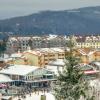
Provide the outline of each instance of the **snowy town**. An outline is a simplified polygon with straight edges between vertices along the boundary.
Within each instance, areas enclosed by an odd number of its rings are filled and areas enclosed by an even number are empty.
[[[0,100],[100,100],[100,0],[0,0]]]
[[[6,43],[6,51],[1,53],[0,62],[0,90],[1,96],[0,96],[2,100],[51,100],[49,99],[55,100],[55,96],[53,94],[53,86],[57,81],[57,77],[59,77],[60,73],[65,73],[63,72],[67,66],[66,62],[67,63],[66,57],[69,57],[69,53],[71,49],[67,43],[70,41],[70,37],[68,36],[63,37],[55,35],[50,35],[46,37],[36,37],[19,37],[17,36],[9,37]],[[89,82],[89,87],[88,91],[91,93],[88,95],[93,95],[95,99],[96,100],[100,100],[100,36],[90,36],[85,37],[80,36],[72,36],[71,41],[72,42],[73,40],[74,46],[75,44],[73,51],[71,51],[72,55],[71,56],[79,57],[80,61],[74,66],[78,68],[79,68],[84,75],[83,79]],[[79,100],[85,100],[83,97]],[[85,41],[80,41],[82,40],[83,37]],[[96,40],[95,41],[95,42],[92,41]],[[41,98],[43,97],[44,99]]]

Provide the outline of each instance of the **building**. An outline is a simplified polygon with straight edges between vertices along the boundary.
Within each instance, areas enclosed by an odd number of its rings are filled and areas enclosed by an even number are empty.
[[[36,66],[43,67],[48,64],[51,60],[60,59],[64,59],[65,55],[65,50],[62,48],[42,48],[38,49],[30,50],[30,47],[29,50],[27,50],[21,53],[20,52],[11,54],[9,58],[10,59],[12,60],[5,61],[8,63],[6,64],[10,64],[25,65],[31,65]],[[6,60],[8,59],[4,59]]]
[[[96,48],[94,49],[100,48],[100,36],[77,36],[76,39],[76,47],[79,48]]]
[[[18,50],[22,51],[27,50],[28,45],[29,46],[28,42],[29,42],[30,37],[9,37],[7,43],[6,47],[7,45],[7,51],[6,49],[7,53],[11,53],[9,54],[13,53],[18,52]]]
[[[55,76],[54,72],[47,70],[49,69],[41,68],[37,68],[36,66],[22,65],[11,65],[1,70],[0,71],[0,88],[1,86],[0,93],[1,93],[5,95],[15,95],[22,94],[24,89],[25,93],[26,92],[30,90],[34,89],[38,87],[39,88],[46,88],[50,87],[50,83],[54,80],[55,80]],[[26,90],[27,89],[29,90]]]
[[[20,52],[16,53],[12,53],[11,55],[5,54],[4,53],[2,57],[0,57],[0,63],[2,66],[2,64],[6,65],[10,64],[14,64],[14,62],[16,59],[20,59],[21,57],[21,53]],[[4,67],[6,67],[5,65]]]
[[[23,54],[24,58],[25,56],[30,65],[38,66],[43,67],[49,63],[49,61],[57,59],[64,59],[65,53],[64,55],[64,50],[60,48],[40,48],[42,49],[29,50],[24,52]]]
[[[9,37],[9,38],[6,44],[6,49],[7,53],[11,54],[12,53],[17,52],[18,48],[18,43],[17,39],[13,37]]]
[[[45,48],[60,47],[64,47],[66,46],[66,42],[69,40],[69,36],[59,35],[50,35],[52,34],[45,36],[24,36],[26,37],[19,36],[15,36],[9,37],[8,41],[7,42],[7,52],[10,53],[17,52],[18,50],[23,51],[27,50],[29,46],[31,49],[40,48]],[[78,48],[96,48],[94,49],[100,48],[100,38],[99,34],[98,36],[92,36],[94,35],[88,36],[74,36],[73,34],[72,38],[75,43],[77,49]]]
[[[100,50],[96,49],[98,50],[94,49],[86,48],[82,48],[80,49],[76,49],[76,51],[74,52],[77,57],[78,55],[81,59],[81,63],[83,63],[87,64],[93,61],[99,61],[100,59],[100,53],[99,55],[100,51]]]
[[[35,66],[44,67],[46,64],[47,66],[49,62],[53,60],[54,61],[57,59],[64,59],[65,57],[65,53],[66,51],[66,55],[67,57],[68,50],[63,49],[65,48],[60,48],[61,47],[57,48],[40,48],[32,50],[29,50],[31,49],[25,51],[21,53],[18,53],[12,54],[10,58],[8,58],[12,60],[8,60],[8,63],[11,64],[26,65],[31,65]],[[99,61],[100,59],[100,50],[98,49],[82,48],[78,49],[77,47],[75,50],[74,48],[73,54],[78,57],[80,57],[81,61],[80,63],[84,63],[87,64],[93,61]]]
[[[65,59],[57,59],[52,61],[51,60],[48,64],[48,65],[45,66],[47,69],[53,72],[57,75],[59,74],[58,71],[61,71],[62,73],[62,69],[63,70],[65,65],[64,60]]]
[[[12,82],[12,80],[9,76],[2,74],[0,74],[0,82],[1,84],[4,83]]]
[[[94,52],[97,52],[88,48],[83,48],[85,49],[78,49],[79,55],[82,61],[82,63],[83,63],[87,64],[95,59]]]
[[[97,79],[100,73],[100,71],[95,68],[94,66],[86,64],[87,65],[83,65],[79,66],[82,71],[84,71],[84,78],[89,79]]]
[[[38,36],[32,36],[26,37],[28,36],[23,37],[19,36],[15,36],[9,37],[8,41],[7,42],[7,52],[10,53],[17,52],[18,50],[23,51],[27,50],[29,46],[31,49],[39,48],[43,48],[58,47],[64,47],[66,44],[66,40],[68,40],[68,37],[55,35],[48,35],[46,36],[40,36],[42,37]]]
[[[94,68],[100,71],[100,61],[94,61],[88,64],[92,66],[94,67]]]
[[[53,72],[48,70],[44,68],[37,68],[36,66],[22,65],[11,65],[6,68],[1,70],[0,71],[0,75],[1,73],[3,77],[4,75],[8,77],[14,82],[12,83],[16,85],[21,82],[27,82],[25,83],[29,82],[33,83],[34,82],[39,82],[37,81],[41,80],[41,82],[45,80],[47,80],[47,81],[51,79],[51,81],[54,77],[54,73]]]

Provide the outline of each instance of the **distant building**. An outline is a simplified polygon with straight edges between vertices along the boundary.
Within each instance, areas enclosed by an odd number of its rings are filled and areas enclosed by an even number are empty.
[[[76,47],[81,48],[95,48],[95,49],[99,48],[100,50],[100,36],[77,36],[76,41]]]
[[[82,66],[81,64],[80,68],[83,72],[84,70],[84,78],[89,79],[97,79],[100,73],[100,71],[95,68],[94,66],[90,65],[86,64],[88,65],[84,65]]]
[[[43,67],[49,63],[51,61],[55,61],[57,59],[64,59],[65,57],[65,51],[66,53],[66,57],[67,55],[67,54],[69,51],[59,47],[60,48],[43,48],[31,50],[30,49],[25,51],[21,53],[13,54],[12,55],[10,58],[12,58],[12,64],[20,64],[18,65],[22,64],[27,65],[31,65],[36,66]],[[93,61],[99,61],[100,59],[100,50],[96,49],[84,48],[79,48],[81,49],[76,48],[73,52],[74,55],[78,57],[80,57],[81,60],[82,61],[78,63],[83,63],[87,64]]]
[[[65,50],[62,48],[43,48],[31,50],[29,47],[29,50],[27,50],[21,53],[20,52],[11,54],[10,59],[11,57],[11,60],[5,61],[9,64],[25,65],[31,65],[36,66],[43,67],[49,63],[50,61],[58,59],[64,59],[65,55]]]
[[[29,46],[31,49],[40,48],[45,48],[60,47],[64,47],[68,46],[66,44],[69,39],[69,36],[65,36],[61,35],[63,36],[59,35],[61,36],[57,35],[48,35],[46,36],[40,36],[42,37],[38,36],[28,36],[30,37],[26,36],[24,37],[20,36],[10,37],[9,38],[7,42],[7,52],[11,53],[14,52],[12,53],[19,51],[17,50],[23,51],[27,50]],[[92,36],[94,35],[90,36],[74,36],[73,34],[73,38],[72,36],[74,42],[76,46],[76,48],[93,48],[98,49],[96,48],[100,49],[100,38],[99,34],[98,36]]]
[[[67,39],[68,41],[68,37],[55,35],[49,35],[47,36],[40,36],[42,37],[36,36],[28,37],[24,37],[18,36],[20,37],[17,36],[13,37],[9,37],[8,41],[7,42],[7,51],[8,53],[12,53],[13,51],[13,53],[19,51],[17,50],[23,51],[27,50],[29,46],[31,49],[40,48],[44,48],[59,47],[64,47],[66,44]]]
[[[30,65],[38,66],[43,67],[48,64],[49,61],[57,59],[64,59],[65,53],[64,55],[64,50],[60,48],[40,48],[42,49],[29,50],[24,52],[23,55],[25,57],[26,57]]]
[[[30,37],[9,37],[8,41],[7,42],[7,46],[6,51],[11,54],[12,53],[18,52],[18,50],[22,51],[27,50],[28,45],[29,46],[28,42],[29,42]]]

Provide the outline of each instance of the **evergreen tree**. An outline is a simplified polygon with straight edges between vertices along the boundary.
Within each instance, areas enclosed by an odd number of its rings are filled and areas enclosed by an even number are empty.
[[[53,93],[56,99],[57,100],[78,100],[82,97],[87,98],[86,100],[91,100],[93,99],[89,99],[88,96],[88,86],[89,86],[87,81],[85,80],[84,80],[83,76],[84,78],[84,74],[80,69],[80,67],[76,66],[79,64],[80,60],[79,58],[75,56],[73,52],[74,50],[74,41],[73,43],[72,39],[71,37],[67,45],[67,46],[69,49],[69,53],[68,51],[65,55],[65,64],[64,68],[62,72],[59,71],[59,75],[57,76],[57,80],[55,84],[53,84]]]

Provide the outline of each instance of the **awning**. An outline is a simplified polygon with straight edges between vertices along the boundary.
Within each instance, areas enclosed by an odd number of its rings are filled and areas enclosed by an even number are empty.
[[[100,71],[93,70],[89,70],[91,71],[84,71],[84,74],[95,74],[99,72]]]

